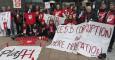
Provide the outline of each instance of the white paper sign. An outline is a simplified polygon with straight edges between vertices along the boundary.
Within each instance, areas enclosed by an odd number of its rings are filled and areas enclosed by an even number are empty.
[[[52,15],[48,14],[44,14],[44,19],[47,24],[49,24],[50,19],[51,20],[54,20],[54,22],[56,25],[57,26],[63,24],[64,24],[65,18],[63,17],[59,17]]]
[[[7,28],[10,29],[11,17],[11,13],[9,12],[3,12],[1,13],[0,14],[0,26],[3,31],[4,29],[4,22],[8,23],[7,24]]]
[[[0,60],[33,60],[31,59],[37,60],[41,51],[42,48],[38,46],[11,46],[7,47],[0,51]]]
[[[9,12],[4,12],[0,13],[0,36],[6,36],[6,31],[7,27],[9,30],[11,27],[11,13]]]
[[[16,8],[21,8],[21,0],[13,0],[13,7]]]
[[[50,2],[45,2],[45,9],[49,9],[50,7]]]

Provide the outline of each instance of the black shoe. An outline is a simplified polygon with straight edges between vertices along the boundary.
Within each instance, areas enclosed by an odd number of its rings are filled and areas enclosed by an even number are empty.
[[[112,49],[108,49],[108,52],[112,52]]]

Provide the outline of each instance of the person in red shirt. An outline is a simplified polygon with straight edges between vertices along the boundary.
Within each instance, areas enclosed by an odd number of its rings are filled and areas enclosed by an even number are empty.
[[[75,10],[75,8],[73,4],[70,4],[70,8],[68,9],[69,13],[69,15],[72,14],[74,14]]]
[[[36,22],[35,13],[33,12],[28,12],[30,13],[26,13],[24,14],[25,22],[25,23],[27,27],[27,35],[31,36],[32,34],[33,36],[33,26]]]
[[[92,6],[91,2],[86,3],[86,6],[82,9],[84,9],[81,13],[83,14],[79,14],[79,20],[81,20],[80,23],[87,22],[88,22],[93,19],[92,14],[93,10],[92,12]],[[81,15],[81,16],[80,17],[80,15]]]
[[[40,23],[43,21],[44,21],[44,13],[42,12],[40,12],[38,19]]]
[[[56,6],[56,8],[53,13],[54,17],[55,16],[63,17],[63,11],[58,3]]]
[[[49,21],[48,32],[49,39],[53,39],[54,35],[55,35],[56,27],[54,21],[52,19]]]
[[[35,8],[35,13],[36,17],[38,17],[40,12],[40,8],[39,5],[36,5]]]
[[[106,10],[106,6],[104,2],[104,0],[101,4],[98,15],[98,21],[96,22],[105,23],[105,18],[107,14]]]
[[[27,26],[35,24],[36,20],[35,22],[35,15],[32,11],[31,13],[26,13],[24,14],[25,20],[25,22]]]
[[[41,8],[37,5],[36,4],[35,11],[36,23],[39,19],[40,9]]]
[[[67,5],[64,9],[63,7],[63,15],[66,19],[69,15],[69,7]]]
[[[108,48],[108,52],[111,52],[113,47],[115,36],[115,2],[110,2],[110,10],[107,14],[106,19],[106,23],[114,26],[113,36],[112,36],[109,47]]]
[[[68,24],[72,24],[76,25],[77,24],[76,17],[73,17],[72,13],[71,15],[69,15],[68,19],[66,19],[64,23],[65,25]]]

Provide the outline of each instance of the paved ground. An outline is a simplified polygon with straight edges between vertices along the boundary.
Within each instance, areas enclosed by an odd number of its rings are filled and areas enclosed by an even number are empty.
[[[41,52],[40,56],[38,60],[99,60],[101,59],[94,58],[90,58],[83,56],[79,54],[76,55],[76,54],[64,52],[52,49],[44,48],[43,48]],[[12,38],[6,37],[0,37],[0,49],[1,49],[7,46],[8,45],[12,46],[16,46],[20,44],[20,43],[16,41],[11,39]],[[108,53],[107,57],[108,58],[104,60],[115,60],[115,46],[114,44],[114,48],[112,52],[110,53]],[[46,46],[44,45],[48,45],[52,42],[48,42],[39,40],[36,42],[37,47],[39,45]],[[39,43],[42,42],[42,44]],[[7,43],[8,43],[8,44],[7,45]]]

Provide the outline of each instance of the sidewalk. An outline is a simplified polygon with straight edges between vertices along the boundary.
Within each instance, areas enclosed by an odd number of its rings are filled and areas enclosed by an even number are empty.
[[[62,52],[62,51],[54,50],[54,49],[43,48],[39,57],[39,60],[100,60],[96,58],[88,58],[88,57],[86,57],[79,54],[73,54],[73,53]],[[11,39],[11,38],[8,37],[0,37],[0,48],[4,48],[7,45],[6,43],[9,43],[10,46],[17,46],[19,43],[17,41]],[[115,60],[115,44],[114,45],[113,51],[111,53],[108,53],[107,58],[106,60]],[[39,44],[39,39],[37,42],[36,46],[41,45]],[[48,45],[50,42],[47,43]],[[41,41],[41,42],[44,42],[44,41]],[[3,44],[6,44],[6,45],[3,45]],[[46,42],[45,42],[46,43]]]
[[[107,58],[107,60],[115,60],[115,42],[114,45],[113,49],[111,53],[108,53]]]

